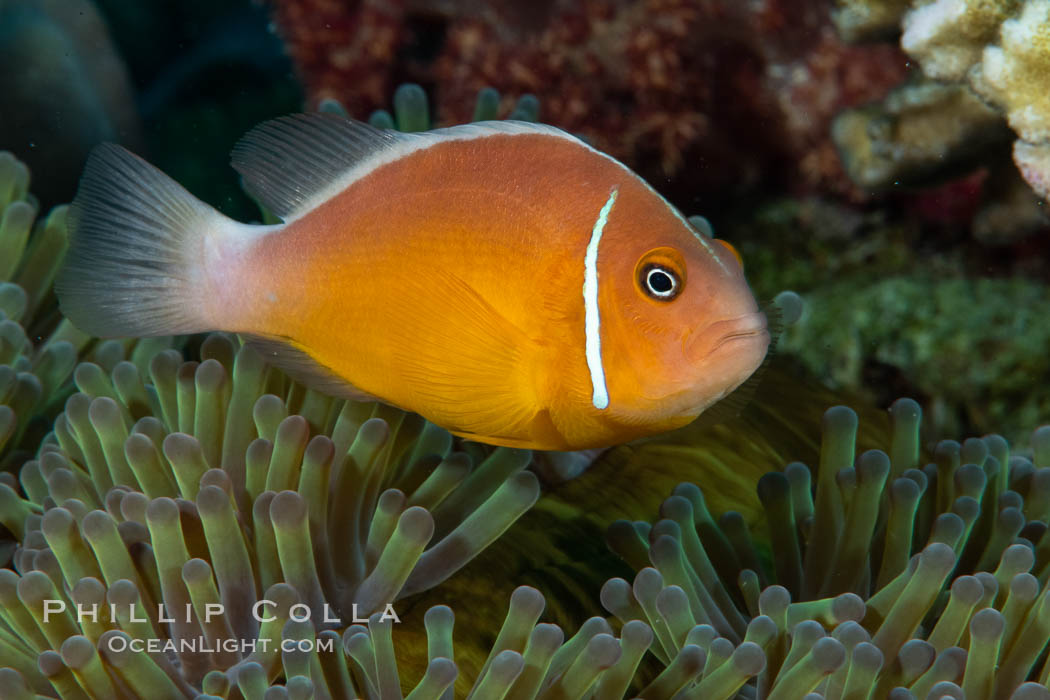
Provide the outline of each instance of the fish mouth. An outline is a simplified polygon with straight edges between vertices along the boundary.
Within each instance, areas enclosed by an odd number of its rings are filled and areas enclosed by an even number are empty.
[[[699,330],[696,334],[691,348],[698,359],[706,358],[724,349],[728,346],[745,342],[751,344],[767,346],[771,338],[768,328],[768,322],[765,314],[759,310],[736,317],[715,322]]]

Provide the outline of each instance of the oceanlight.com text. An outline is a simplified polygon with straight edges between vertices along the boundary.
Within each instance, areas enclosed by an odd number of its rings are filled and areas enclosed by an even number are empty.
[[[178,640],[153,638],[149,639],[130,638],[124,635],[112,635],[107,641],[108,650],[119,653],[129,649],[133,652],[163,653],[197,653],[236,652],[245,655],[257,652],[264,653],[275,647],[282,652],[303,651],[330,652],[334,650],[336,640],[331,638],[274,640],[263,638],[255,640],[221,639],[208,640],[204,637],[188,638]]]

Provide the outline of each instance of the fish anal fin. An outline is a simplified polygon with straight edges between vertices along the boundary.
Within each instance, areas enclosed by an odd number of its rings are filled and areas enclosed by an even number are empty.
[[[291,378],[307,387],[335,397],[356,401],[368,402],[385,400],[360,389],[317,361],[306,352],[296,347],[290,339],[250,334],[243,334],[243,339],[263,356],[266,362],[288,374]]]

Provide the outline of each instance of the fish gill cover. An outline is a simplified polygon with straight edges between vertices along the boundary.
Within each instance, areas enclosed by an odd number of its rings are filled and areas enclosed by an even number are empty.
[[[758,236],[725,218],[761,295],[792,286],[807,292],[807,313],[787,334],[788,348],[819,376],[840,370],[833,333],[848,339],[852,362],[833,393],[816,385],[784,354],[768,369],[744,415],[598,455],[542,455],[460,441],[419,417],[380,405],[333,399],[290,380],[232,335],[111,341],[87,337],[56,313],[51,284],[67,239],[65,206],[40,214],[26,166],[8,154],[0,156],[0,310],[0,461],[0,514],[8,563],[0,581],[0,696],[82,698],[489,697],[1046,698],[1048,682],[1050,427],[1021,431],[1048,418],[1038,402],[1047,375],[1035,364],[1043,326],[997,309],[1039,304],[1045,287],[1014,260],[1011,279],[989,280],[973,298],[950,291],[971,285],[974,244],[952,240],[957,251],[922,276],[914,225],[935,202],[962,200],[970,214],[956,227],[976,226],[972,211],[993,205],[986,175],[973,186],[915,192],[856,211],[823,199],[771,202],[758,212]],[[951,344],[928,316],[912,313],[938,294],[984,316]],[[373,114],[375,125],[422,131],[431,123],[421,89],[396,90],[394,112]],[[970,348],[990,334],[1026,348],[994,373]],[[884,303],[900,303],[887,345],[863,301],[881,275]],[[936,441],[948,425],[970,433],[995,428],[989,414],[1009,420],[1013,446],[1000,436]],[[884,401],[894,387],[920,391],[938,426],[922,430],[922,411],[913,400]],[[485,90],[476,101],[475,118],[496,116],[500,94]],[[894,375],[873,389],[868,346]],[[955,384],[943,361],[954,355],[974,373]],[[521,99],[516,116],[535,118],[548,97]],[[904,270],[917,290],[905,303],[894,287]],[[397,4],[362,3],[363,12],[412,12]],[[994,391],[1004,376],[1017,379],[1003,395]],[[1000,282],[1023,290],[1015,298],[994,285]],[[928,365],[914,362],[928,342]],[[298,3],[280,3],[278,19]]]

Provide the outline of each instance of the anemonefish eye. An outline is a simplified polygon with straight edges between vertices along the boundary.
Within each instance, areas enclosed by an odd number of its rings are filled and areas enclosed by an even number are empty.
[[[679,251],[670,247],[661,247],[653,249],[642,255],[636,264],[635,275],[638,292],[651,300],[658,302],[665,302],[673,300],[683,292],[687,283],[687,269],[684,258]]]
[[[675,272],[661,265],[651,264],[643,268],[643,278],[641,282],[644,290],[652,298],[663,301],[669,301],[675,298],[680,292],[681,283]]]

